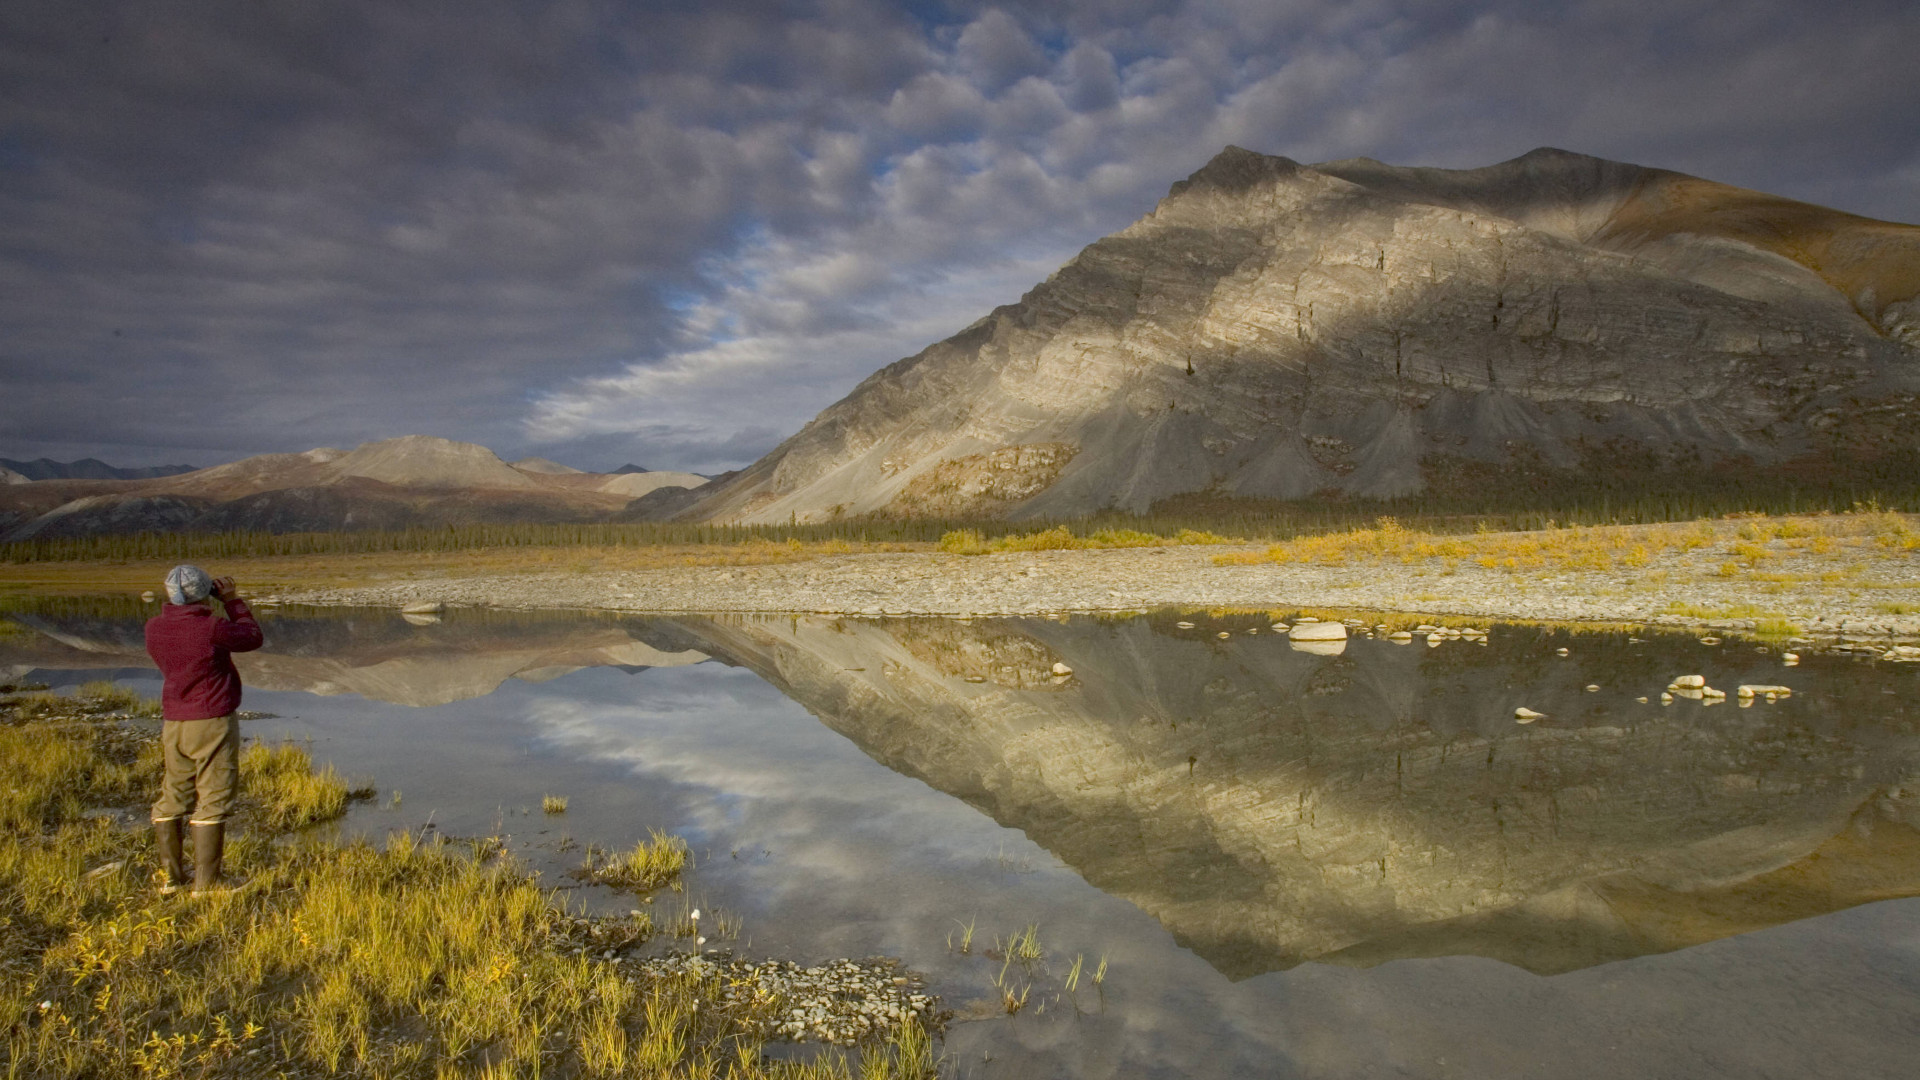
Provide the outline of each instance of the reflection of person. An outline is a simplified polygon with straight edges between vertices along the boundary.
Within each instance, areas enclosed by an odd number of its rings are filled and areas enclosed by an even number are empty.
[[[232,808],[238,786],[240,679],[229,654],[257,649],[264,643],[261,629],[230,578],[214,579],[197,566],[180,565],[169,572],[165,581],[168,603],[145,626],[146,648],[163,675],[162,733],[165,767],[160,797],[152,812],[163,875],[162,893],[171,893],[188,882],[182,860],[185,825],[191,826],[194,855],[193,893],[198,894],[219,887],[225,822]],[[227,617],[217,618],[212,605],[217,598]]]

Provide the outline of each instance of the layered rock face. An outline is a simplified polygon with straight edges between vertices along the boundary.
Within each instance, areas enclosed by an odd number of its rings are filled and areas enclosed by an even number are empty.
[[[1695,469],[1735,460],[1767,468],[1913,446],[1920,409],[1920,227],[1879,222],[1677,174],[1547,149],[1476,171],[1398,168],[1363,159],[1310,166],[1231,147],[1173,190],[1145,219],[1092,245],[1040,286],[950,339],[878,372],[766,457],[699,503],[690,515],[730,521],[820,520],[850,514],[1066,516],[1110,508],[1138,511],[1178,494],[1297,499],[1325,491],[1389,498],[1427,490],[1452,462],[1576,469],[1611,459]]]

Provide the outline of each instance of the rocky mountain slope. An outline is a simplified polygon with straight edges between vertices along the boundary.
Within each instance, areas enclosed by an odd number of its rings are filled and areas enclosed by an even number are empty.
[[[1095,243],[1025,296],[948,339],[876,373],[772,452],[685,513],[722,521],[821,520],[847,514],[1061,516],[1112,508],[1139,511],[1181,494],[1288,499],[1327,493],[1372,498],[1485,487],[1490,478],[1551,475],[1556,484],[1613,473],[1787,472],[1814,483],[1920,442],[1920,227],[1881,222],[1679,174],[1545,148],[1481,170],[1402,168],[1362,159],[1310,166],[1229,146],[1132,226]]]
[[[648,492],[703,485],[705,478],[685,473],[593,474],[538,459],[510,465],[483,446],[427,436],[406,436],[365,444],[351,451],[322,447],[301,453],[262,455],[215,467],[147,480],[46,480],[0,486],[0,540],[20,540],[111,533],[259,530],[274,532],[325,531],[504,522],[578,522],[604,520],[625,511]]]

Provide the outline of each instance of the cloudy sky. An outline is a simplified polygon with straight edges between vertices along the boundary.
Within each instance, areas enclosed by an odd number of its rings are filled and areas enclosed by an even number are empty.
[[[751,461],[871,372],[1010,302],[1088,242],[1127,224],[1227,143],[1310,162],[1362,155],[1402,164],[1479,166],[1549,145],[1684,171],[1887,219],[1920,222],[1920,7],[1907,0],[1529,0],[1476,4],[1374,0],[1096,0],[1032,5],[454,0],[235,1],[6,0],[0,22],[0,456],[207,464],[247,455],[426,432],[600,469],[625,463],[713,472]]]

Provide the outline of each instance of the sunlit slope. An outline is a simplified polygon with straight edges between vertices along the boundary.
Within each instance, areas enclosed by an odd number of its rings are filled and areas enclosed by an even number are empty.
[[[1777,255],[1811,270],[1854,306],[1864,319],[1887,336],[1917,347],[1920,341],[1920,227],[1879,221],[1676,173],[1651,171],[1597,233],[1598,243],[1629,252],[1681,237],[1718,238]]]
[[[1248,498],[1391,497],[1464,488],[1531,468],[1577,484],[1660,472],[1686,481],[1721,470],[1832,482],[1887,454],[1920,452],[1920,318],[1915,306],[1920,231],[1671,173],[1547,148],[1480,170],[1407,169],[1362,159],[1309,166],[1231,147],[1171,191],[1146,218],[1090,246],[1026,295],[948,339],[874,374],[765,458],[709,494],[688,516],[728,521],[825,520],[848,515],[1039,517],[1146,508],[1181,494]]]

